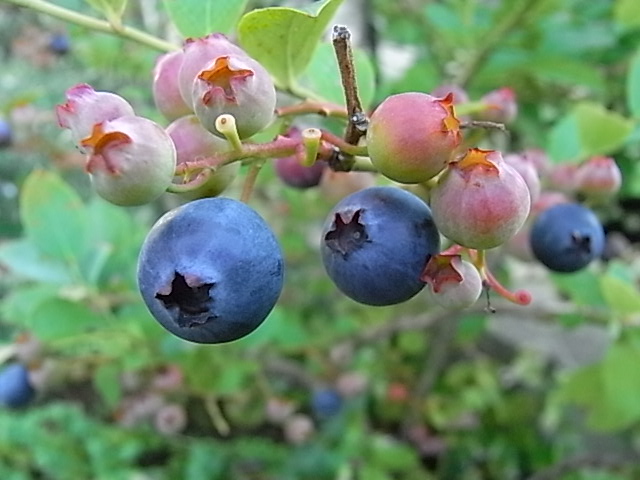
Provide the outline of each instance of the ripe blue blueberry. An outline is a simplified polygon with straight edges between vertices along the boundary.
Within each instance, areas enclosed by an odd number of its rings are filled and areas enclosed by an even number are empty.
[[[0,118],[0,148],[7,147],[11,145],[12,141],[12,130],[10,124],[6,121]]]
[[[315,391],[313,394],[311,402],[311,407],[314,414],[317,418],[324,419],[330,418],[338,413],[342,405],[342,399],[338,393],[332,389],[326,388]]]
[[[603,227],[594,213],[589,209],[581,205],[572,203],[563,203],[554,206],[542,212],[536,219],[530,234],[530,243],[535,257],[551,270],[566,273],[580,270],[602,254],[605,239]]]
[[[23,406],[27,404],[33,399],[35,392],[28,378],[28,370],[22,365],[17,363],[13,363],[8,365],[0,371],[0,406],[15,408]]]
[[[50,51],[58,55],[64,55],[68,53],[70,49],[70,42],[69,38],[66,34],[62,33],[55,33],[50,38],[48,46]]]
[[[440,240],[438,231],[433,221],[430,208],[419,198],[413,194],[395,187],[372,187],[352,194],[340,201],[330,213],[323,228],[321,250],[324,266],[330,278],[343,293],[359,303],[381,306],[402,303],[415,295],[425,286],[419,277],[430,257],[439,252]]]
[[[168,330],[179,337],[197,343],[221,343],[236,340],[250,333],[260,325],[275,305],[283,285],[283,258],[278,242],[266,222],[252,209],[245,204],[228,198],[216,197],[192,201],[167,213],[155,223],[145,240],[138,260],[138,285],[145,303],[158,322]]]

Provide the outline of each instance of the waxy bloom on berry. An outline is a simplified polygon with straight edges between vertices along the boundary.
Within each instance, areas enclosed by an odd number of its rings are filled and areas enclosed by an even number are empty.
[[[520,174],[504,161],[499,151],[475,149],[469,150],[461,160],[451,163],[431,192],[431,206],[435,222],[441,233],[456,243],[467,248],[487,249],[499,246],[515,234],[523,225],[530,211],[530,196],[528,187]]]
[[[228,55],[219,57],[207,65],[198,75],[193,84],[192,94],[194,110],[200,121],[206,129],[217,135],[222,136],[215,126],[216,119],[223,114],[230,114],[235,118],[238,133],[241,139],[247,138],[265,128],[272,120],[274,113],[276,101],[276,91],[272,80],[268,73],[257,61],[245,56]]]
[[[368,152],[372,162],[379,172],[391,179],[403,183],[416,183],[423,182],[432,178],[444,169],[461,140],[460,125],[453,108],[453,97],[450,93],[446,98],[440,99],[424,93],[410,92],[390,96],[372,113],[367,133]]]
[[[246,52],[238,46],[234,44],[224,35],[220,33],[214,33],[203,37],[192,39],[187,39],[183,48],[183,57],[178,76],[180,93],[185,103],[191,107],[193,104],[192,95],[193,83],[200,72],[210,63],[219,57],[228,55],[247,56]]]
[[[88,154],[86,168],[99,195],[117,205],[129,206],[145,204],[157,198],[166,190],[173,178],[176,165],[176,152],[173,142],[164,129],[151,120],[137,116],[126,116],[94,125],[92,133],[82,140],[81,144]]]
[[[189,115],[173,121],[166,129],[176,148],[178,165],[204,159],[215,153],[226,152],[231,148],[229,142],[214,135],[203,127],[195,115]],[[184,193],[183,196],[189,199],[218,196],[234,180],[240,168],[240,162],[234,162],[227,165],[217,167],[211,172],[207,181],[197,189]]]
[[[614,159],[610,157],[600,156],[596,156],[591,158],[579,165],[576,171],[576,188],[578,192],[592,199],[600,200],[608,198],[616,194],[620,189],[622,182],[622,174]]]
[[[472,264],[461,259],[460,255],[441,255],[432,256],[426,266],[421,278],[428,285],[426,289],[428,297],[435,303],[446,309],[460,309],[469,307],[477,301],[482,291],[482,280],[478,271]]]
[[[179,87],[179,73],[182,65],[184,53],[183,51],[175,51],[160,56],[157,60],[154,69],[153,76],[152,91],[155,104],[164,117],[171,121],[186,115],[192,113],[191,106],[184,101],[181,95]]]
[[[56,113],[59,125],[64,128],[71,130],[73,141],[80,146],[81,140],[90,135],[95,124],[115,119],[127,115],[134,115],[133,107],[123,98],[115,93],[100,91],[95,91],[89,84],[78,84],[66,91],[66,104],[56,106]]]

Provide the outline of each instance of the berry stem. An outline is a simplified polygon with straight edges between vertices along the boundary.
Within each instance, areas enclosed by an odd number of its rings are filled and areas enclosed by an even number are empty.
[[[305,154],[302,164],[305,166],[309,167],[313,165],[318,157],[321,141],[322,132],[316,128],[307,128],[302,133],[302,138]]]
[[[524,290],[519,290],[512,292],[505,288],[493,275],[486,267],[483,273],[485,278],[486,284],[499,295],[513,303],[524,306],[530,304],[532,298],[530,293]]]
[[[218,131],[223,134],[235,151],[241,152],[243,149],[243,145],[238,133],[235,117],[229,114],[223,114],[218,116],[215,122],[215,126]]]
[[[198,170],[222,166],[240,160],[253,157],[257,159],[261,159],[281,157],[293,155],[297,152],[299,148],[304,148],[302,140],[282,136],[278,136],[275,140],[265,143],[243,143],[240,150],[234,150],[226,152],[216,153],[210,156],[197,161],[181,163],[176,169],[176,175],[183,175]],[[349,144],[339,137],[321,129],[321,139],[328,143],[333,145],[342,151],[350,155],[367,155],[367,150],[366,146],[357,146]],[[321,156],[330,152],[330,150],[320,147]]]
[[[254,189],[257,178],[260,171],[265,161],[262,160],[252,163],[246,176],[245,179],[240,199],[244,203],[248,203],[251,195]]]
[[[308,100],[302,101],[304,102],[288,106],[281,107],[276,110],[276,114],[281,117],[288,116],[292,116],[308,114],[315,114],[327,117],[334,117],[346,119],[348,118],[348,112],[344,107],[331,103]]]
[[[31,9],[62,20],[93,30],[111,34],[134,41],[160,51],[167,52],[179,49],[179,46],[137,29],[88,16],[43,0],[0,0],[9,3],[22,7]]]
[[[496,129],[508,134],[508,131],[503,123],[494,122],[490,121],[483,121],[473,120],[468,122],[462,122],[459,127],[463,129],[473,128]]]

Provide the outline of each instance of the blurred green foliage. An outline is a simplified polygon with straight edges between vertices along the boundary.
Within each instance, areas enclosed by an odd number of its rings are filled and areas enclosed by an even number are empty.
[[[0,410],[0,478],[5,479],[327,479],[515,479],[615,480],[639,478],[640,364],[640,257],[636,249],[623,258],[572,275],[543,275],[541,295],[531,308],[497,304],[498,316],[487,314],[481,305],[468,313],[445,313],[431,309],[421,296],[397,307],[362,307],[341,296],[325,276],[316,247],[322,221],[336,199],[319,190],[296,191],[280,184],[269,164],[262,171],[251,204],[268,220],[282,244],[287,264],[286,287],[277,306],[260,330],[238,342],[216,346],[192,345],[170,336],[150,316],[139,297],[134,279],[138,250],[153,221],[180,201],[169,193],[152,206],[128,209],[111,206],[93,194],[82,168],[83,160],[56,124],[53,108],[71,85],[82,82],[123,95],[143,115],[164,123],[154,108],[149,86],[156,51],[119,37],[90,31],[0,2],[0,116],[11,121],[15,143],[0,151],[0,360],[19,354],[25,334],[40,341],[43,353],[29,367],[46,378],[35,404],[18,411]],[[461,83],[474,101],[492,89],[508,86],[517,92],[519,113],[507,139],[499,133],[471,132],[481,145],[513,151],[534,146],[546,149],[555,162],[576,162],[595,154],[613,154],[625,173],[621,199],[600,209],[601,216],[631,234],[640,234],[639,217],[624,205],[640,202],[640,2],[632,0],[441,0],[370,1],[365,4],[375,15],[376,42],[357,49],[355,55],[363,103],[373,106],[392,92],[429,91],[443,83]],[[319,41],[341,1],[299,2],[303,8],[252,9],[270,2],[182,2],[167,0],[161,3],[129,2],[122,21],[163,37],[174,35],[172,21],[183,36],[199,35],[214,27],[239,35],[240,42],[269,68],[281,87],[339,104],[342,92],[330,45]],[[185,408],[188,423],[179,433],[161,435],[153,411],[127,421],[148,395]],[[346,401],[341,413],[325,422],[311,417],[310,397],[317,386],[338,387]],[[415,56],[408,69],[389,76],[370,51],[386,42]],[[91,15],[117,19],[124,2],[66,0],[55,3]],[[275,418],[273,404],[286,405],[312,422],[314,431],[300,440],[288,429],[303,423]],[[524,288],[522,270],[541,273],[537,266],[518,266],[498,251],[499,274]],[[63,31],[71,38],[71,54],[53,57],[46,49],[47,34]],[[177,367],[185,377],[176,389],[162,389],[153,382],[168,367]],[[508,321],[521,340],[509,341],[497,319]],[[527,333],[532,324],[555,341],[541,342]],[[333,128],[327,119],[303,118]],[[226,194],[238,197],[240,181]],[[581,335],[595,331],[597,343]]]

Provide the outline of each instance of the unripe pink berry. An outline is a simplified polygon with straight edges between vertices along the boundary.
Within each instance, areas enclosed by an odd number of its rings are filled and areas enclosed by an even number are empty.
[[[325,161],[318,161],[309,167],[302,164],[305,153],[303,148],[299,153],[286,157],[282,157],[274,159],[274,166],[277,176],[287,185],[296,188],[304,189],[317,186],[320,182],[323,173],[327,165]],[[300,130],[295,127],[291,127],[284,137],[301,140],[302,136]]]
[[[488,93],[481,98],[481,102],[485,103],[486,108],[479,116],[484,120],[508,124],[515,120],[518,112],[518,107],[515,93],[511,88],[504,87],[492,91]]]
[[[523,150],[520,154],[525,160],[533,164],[537,171],[540,177],[544,177],[549,171],[551,167],[551,163],[549,157],[544,150],[537,148],[530,148]]]
[[[179,74],[183,59],[184,53],[181,49],[180,51],[170,52],[160,56],[157,60],[154,68],[152,90],[154,101],[157,108],[164,117],[170,121],[192,113],[191,106],[186,103],[183,99],[179,87]]]
[[[66,104],[56,105],[56,113],[59,125],[64,128],[68,128],[71,132],[74,143],[80,146],[81,141],[91,133],[95,124],[125,116],[134,115],[133,107],[123,98],[115,93],[100,91],[95,91],[89,84],[78,84],[66,91]]]
[[[220,33],[214,33],[203,37],[187,40],[183,48],[184,55],[181,67],[179,73],[179,90],[184,101],[187,105],[192,107],[193,103],[192,94],[193,84],[199,73],[210,63],[220,56],[224,56],[232,54],[238,56],[247,56],[246,52],[238,46],[234,44],[224,35]]]
[[[166,131],[174,142],[177,154],[177,164],[201,160],[214,154],[228,151],[231,147],[227,141],[215,136],[204,128],[195,115],[188,115],[174,121],[167,127]],[[228,187],[235,178],[240,168],[240,162],[234,162],[214,169],[206,183],[196,189],[182,194],[185,198],[192,199],[217,196]]]
[[[129,206],[145,204],[157,198],[167,189],[173,178],[176,165],[176,151],[172,140],[162,127],[150,120],[139,116],[125,116],[113,120],[95,124],[92,133],[80,142],[89,155],[85,170],[90,174],[94,186],[99,195],[116,205]]]
[[[622,182],[622,174],[614,159],[610,157],[601,156],[597,156],[589,159],[578,166],[575,179],[577,192],[582,194],[591,199],[595,199],[599,200],[608,198],[616,194],[620,189]]]
[[[371,116],[367,133],[368,152],[372,162],[379,172],[391,179],[403,183],[420,183],[434,177],[444,169],[454,150],[459,146],[461,139],[458,120],[453,109],[453,97],[450,93],[444,100],[423,93],[409,92],[390,96],[379,105]]]
[[[294,445],[301,445],[307,442],[315,432],[315,428],[311,418],[303,414],[296,414],[287,419],[284,424],[284,436],[286,441]]]
[[[541,184],[537,169],[532,162],[528,161],[525,157],[519,154],[509,154],[504,156],[505,162],[514,168],[523,178],[529,189],[531,201],[532,205],[538,198],[541,191]]]
[[[482,294],[482,280],[478,271],[472,264],[461,259],[461,255],[436,255],[431,257],[425,268],[421,278],[428,286],[425,290],[431,301],[444,308],[450,310],[467,308],[474,304]]]
[[[547,179],[548,186],[553,189],[565,193],[571,194],[575,193],[577,186],[577,175],[578,165],[566,163],[564,164],[554,165],[550,170]]]
[[[454,242],[464,247],[478,249],[489,249],[504,243],[522,227],[530,211],[530,199],[529,190],[521,175],[505,162],[498,151],[475,149],[469,150],[461,160],[451,163],[431,192],[431,207],[435,223],[440,232]]]
[[[208,64],[198,75],[193,84],[192,92],[194,111],[205,128],[216,135],[222,136],[215,126],[216,119],[223,114],[229,114],[234,116],[239,136],[243,139],[251,136],[266,127],[273,119],[276,101],[276,92],[272,79],[268,73],[257,61],[245,56],[228,55],[220,57]]]

